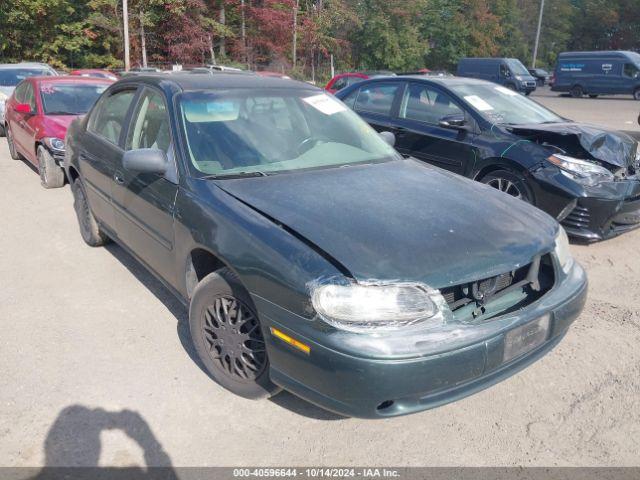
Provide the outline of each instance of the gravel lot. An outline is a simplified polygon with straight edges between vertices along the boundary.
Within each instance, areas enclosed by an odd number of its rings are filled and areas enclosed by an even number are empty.
[[[85,465],[169,465],[180,466],[297,465],[391,465],[422,466],[489,465],[640,466],[640,231],[592,246],[572,246],[573,252],[590,274],[590,293],[586,309],[559,347],[531,367],[499,385],[454,404],[406,417],[377,421],[339,418],[285,393],[269,401],[254,402],[233,396],[211,381],[199,368],[188,340],[185,311],[163,287],[117,246],[93,249],[82,244],[73,210],[70,188],[47,191],[40,187],[38,175],[23,162],[10,160],[4,139],[0,141],[0,196],[3,224],[0,234],[0,466]],[[535,97],[565,116],[631,130],[639,128],[635,121],[640,104],[626,98],[574,100],[542,92]]]

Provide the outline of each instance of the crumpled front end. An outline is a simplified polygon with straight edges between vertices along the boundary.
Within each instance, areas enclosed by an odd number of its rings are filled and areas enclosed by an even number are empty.
[[[640,227],[640,178],[636,175],[590,185],[581,185],[563,172],[552,166],[536,169],[532,174],[539,184],[538,189],[546,191],[544,197],[549,207],[540,206],[557,218],[570,236],[589,242],[607,239]]]

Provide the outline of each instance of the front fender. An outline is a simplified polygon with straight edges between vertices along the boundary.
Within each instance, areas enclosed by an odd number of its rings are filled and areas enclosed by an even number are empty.
[[[326,259],[312,248],[263,215],[239,201],[212,183],[205,180],[190,180],[187,188],[181,189],[176,200],[175,217],[177,275],[178,281],[176,288],[183,297],[187,298],[186,270],[192,251],[196,248],[207,250],[238,274],[241,281],[251,294],[264,298],[298,315],[309,318],[313,315],[307,288],[308,283],[323,277],[342,275],[339,271]]]

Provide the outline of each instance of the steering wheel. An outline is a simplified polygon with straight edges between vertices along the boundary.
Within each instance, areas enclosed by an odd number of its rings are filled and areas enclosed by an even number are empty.
[[[300,142],[296,148],[296,152],[300,155],[304,154],[320,142],[328,142],[329,139],[322,137],[315,137],[311,136],[306,138]]]

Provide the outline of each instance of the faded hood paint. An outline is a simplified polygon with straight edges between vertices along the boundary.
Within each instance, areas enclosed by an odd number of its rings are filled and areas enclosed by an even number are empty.
[[[292,229],[326,252],[343,265],[359,280],[385,280],[422,281],[436,288],[499,274],[530,262],[535,255],[552,250],[557,227],[555,220],[539,210],[492,188],[411,159],[381,163],[240,179],[217,180],[211,181],[229,194]]]
[[[509,126],[508,130],[519,136],[534,137],[541,133],[547,133],[552,135],[565,136],[569,135],[574,136],[578,139],[580,146],[594,158],[612,165],[622,167],[628,167],[634,164],[637,141],[621,131],[609,130],[599,126],[584,123],[570,122],[563,123],[539,124]],[[553,144],[553,140],[547,143]]]

